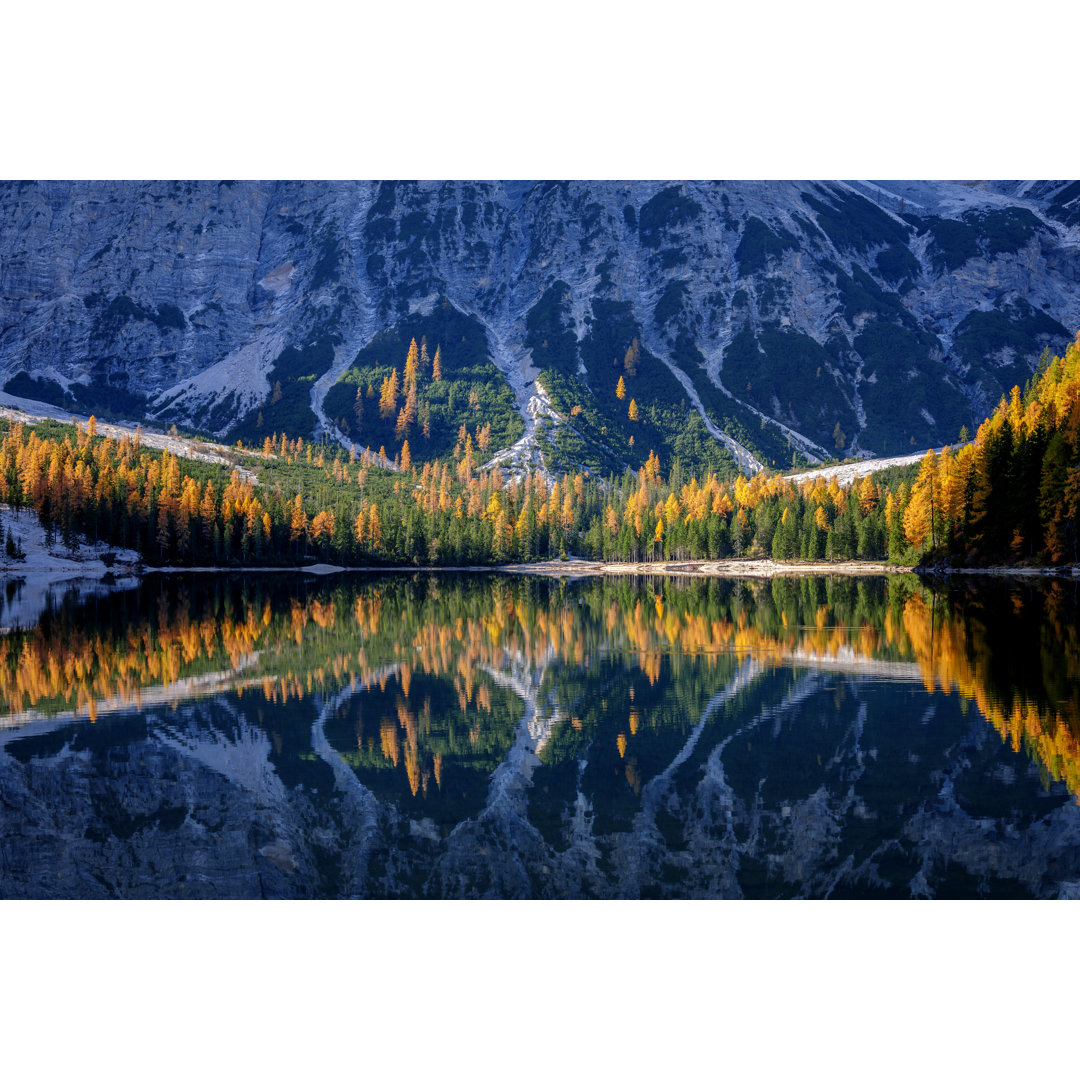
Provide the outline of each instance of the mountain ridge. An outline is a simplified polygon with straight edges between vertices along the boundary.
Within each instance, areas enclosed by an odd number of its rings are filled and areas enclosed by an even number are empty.
[[[473,323],[478,346],[508,386],[525,431],[504,423],[492,453],[506,464],[586,465],[602,471],[639,466],[651,450],[695,467],[732,455],[778,468],[835,455],[880,455],[952,441],[962,423],[972,427],[1015,382],[1026,382],[1043,348],[1062,349],[1080,322],[1080,185],[1054,182],[451,182],[442,183],[134,182],[5,184],[0,189],[0,384],[12,394],[227,437],[250,430],[281,382],[289,404],[286,431],[365,443],[341,408],[341,384],[378,335],[394,335],[407,319],[431,320],[446,303]],[[634,376],[619,361],[632,340],[639,344]],[[615,399],[615,381],[626,372],[628,400]],[[625,418],[630,399],[643,413],[635,424]],[[457,342],[443,347],[451,368]]]

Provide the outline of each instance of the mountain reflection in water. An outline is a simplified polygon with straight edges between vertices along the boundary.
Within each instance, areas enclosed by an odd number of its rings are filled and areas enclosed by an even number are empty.
[[[912,577],[775,579],[768,581],[608,579],[568,582],[498,575],[156,578],[108,595],[72,591],[0,640],[0,895],[7,897],[748,897],[1069,896],[1080,892],[1080,658],[1074,584],[989,582],[931,592]],[[9,586],[6,611],[26,610]]]

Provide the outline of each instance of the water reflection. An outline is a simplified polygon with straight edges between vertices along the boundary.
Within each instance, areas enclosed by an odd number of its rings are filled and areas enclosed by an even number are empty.
[[[267,577],[160,578],[107,596],[67,593],[27,629],[11,629],[0,641],[1,893],[6,896],[757,896],[1060,895],[1080,881],[1080,676],[1075,587],[1059,582],[928,591],[914,579],[776,579],[770,582],[606,580],[566,583],[495,575],[337,578],[323,581]]]

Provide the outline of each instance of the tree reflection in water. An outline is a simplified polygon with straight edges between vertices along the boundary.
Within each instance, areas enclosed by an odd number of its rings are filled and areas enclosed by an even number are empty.
[[[279,782],[256,785],[280,815],[294,815],[302,792],[311,829],[298,829],[294,845],[311,847],[312,880],[285,895],[791,895],[1000,894],[1000,884],[977,856],[943,874],[910,823],[931,834],[945,821],[993,820],[1004,837],[1018,836],[1080,789],[1080,686],[1074,588],[1061,582],[977,584],[932,592],[912,577],[775,579],[768,581],[601,579],[572,583],[484,574],[459,577],[422,574],[321,580],[276,576],[154,579],[106,598],[70,595],[0,641],[0,737],[6,770],[88,748],[110,762],[120,746],[154,744],[202,763],[231,761],[263,755]],[[1052,884],[1025,876],[1021,842],[1012,876],[1038,894]],[[972,727],[971,706],[1001,737],[989,742]],[[39,895],[12,878],[3,895]],[[152,813],[132,834],[163,827]],[[220,764],[217,773],[233,782],[236,764]],[[196,807],[177,830],[199,820]]]

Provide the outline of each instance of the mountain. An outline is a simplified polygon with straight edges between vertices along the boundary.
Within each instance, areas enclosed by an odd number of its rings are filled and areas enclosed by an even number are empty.
[[[1045,346],[1060,352],[1080,327],[1080,182],[445,182],[25,182],[0,185],[0,383],[7,395],[230,439],[322,433],[394,454],[395,425],[366,394],[404,364],[411,338],[442,351],[442,381],[421,372],[417,403],[428,419],[428,436],[409,433],[414,460],[449,455],[462,425],[484,439],[493,461],[613,470],[640,465],[651,451],[690,468],[777,465],[838,455],[880,455],[945,444],[986,415],[1013,384],[1026,382]]]

